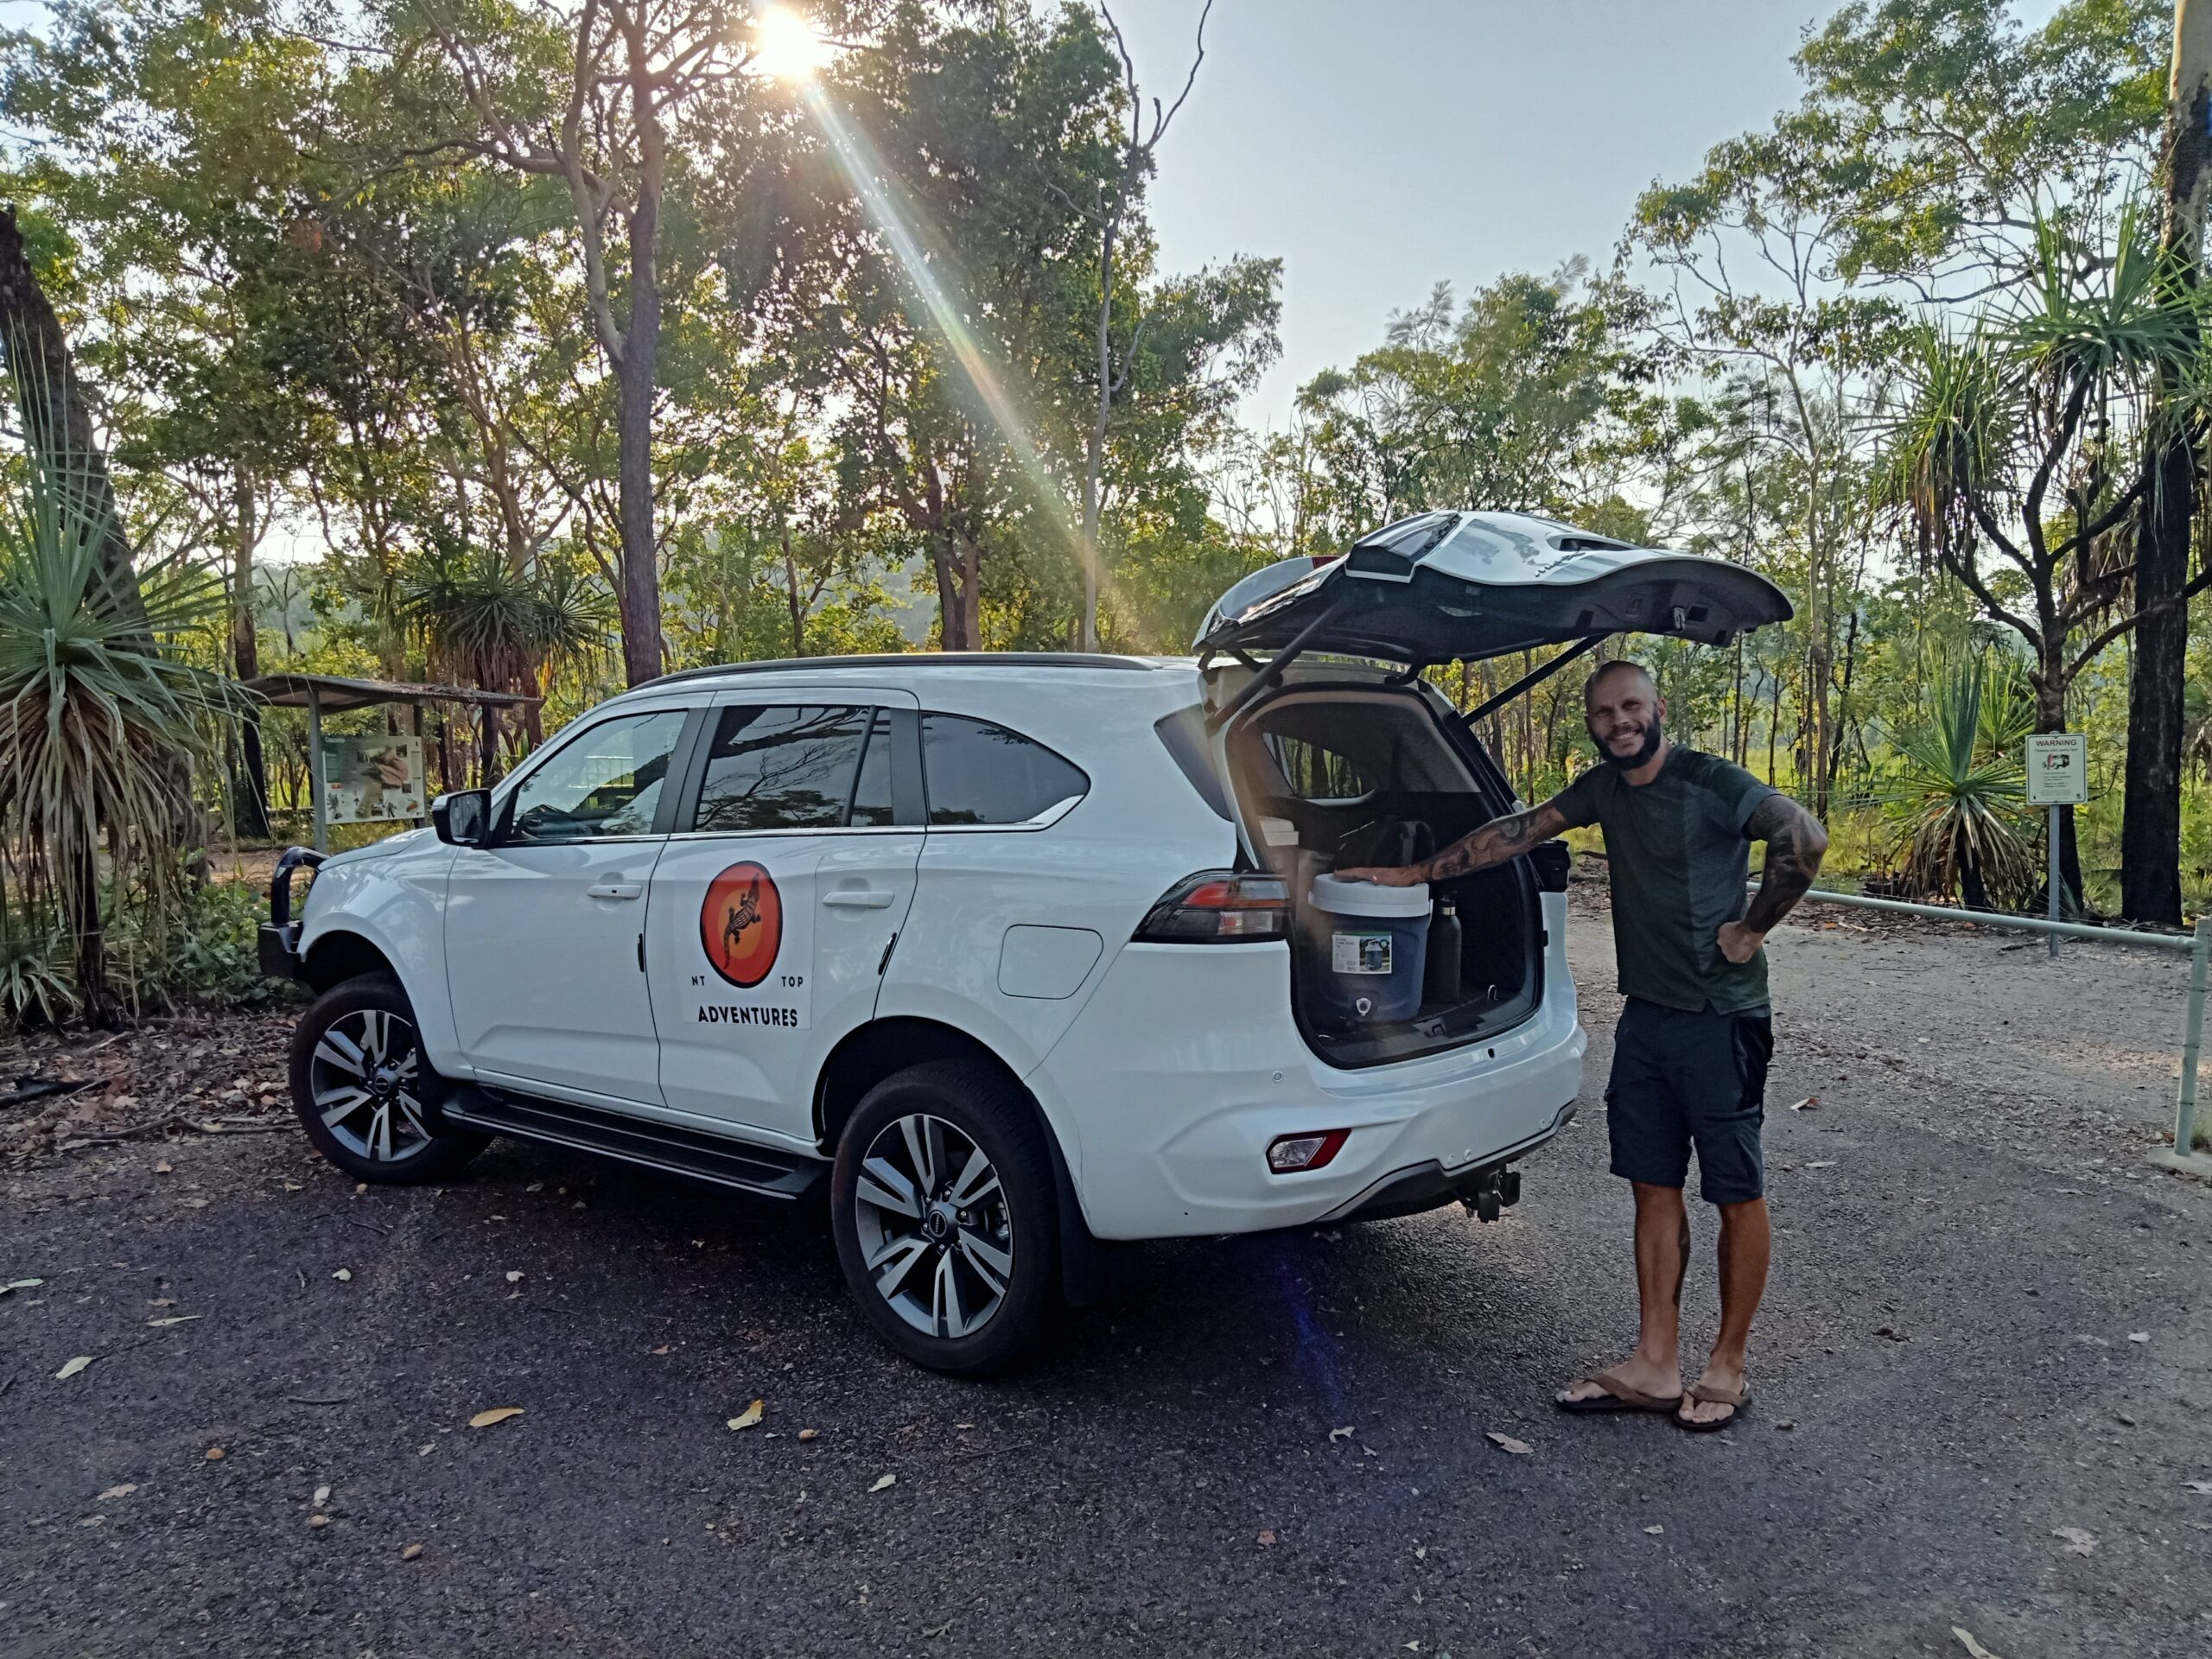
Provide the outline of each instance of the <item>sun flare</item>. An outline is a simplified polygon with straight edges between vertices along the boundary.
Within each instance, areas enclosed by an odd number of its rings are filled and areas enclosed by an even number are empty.
[[[754,35],[754,61],[757,68],[778,79],[798,83],[810,79],[830,60],[835,48],[822,38],[806,18],[783,6],[768,6],[756,13]]]

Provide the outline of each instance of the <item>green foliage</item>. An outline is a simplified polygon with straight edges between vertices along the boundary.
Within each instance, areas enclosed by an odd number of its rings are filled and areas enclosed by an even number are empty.
[[[160,650],[156,642],[195,628],[220,599],[194,565],[171,558],[132,573],[105,568],[102,552],[110,525],[84,459],[33,441],[0,511],[0,843],[21,861],[22,893],[33,906],[59,907],[72,918],[79,986],[99,986],[99,914],[94,883],[104,849],[115,887],[140,912],[158,915],[174,906],[178,783],[245,702],[231,683]],[[17,357],[16,403],[22,431],[45,430],[29,410],[42,390],[28,384],[37,358]]]
[[[256,1006],[268,1002],[283,989],[282,982],[265,978],[258,966],[258,927],[269,918],[266,896],[248,882],[209,882],[193,890],[179,929],[172,982],[190,996],[226,1006]]]
[[[1948,898],[1961,892],[1972,907],[2018,904],[2033,889],[2035,873],[2031,849],[2018,828],[2024,800],[2024,772],[2018,744],[1988,747],[1986,737],[2009,738],[2001,713],[1985,717],[1983,668],[1978,665],[1948,677],[1938,690],[1929,722],[1904,733],[1897,742],[1899,766],[1885,795],[1900,822],[1904,879],[1916,894]]]
[[[0,906],[0,1014],[18,1027],[31,1025],[56,1026],[79,1005],[69,976],[70,944],[66,930],[50,914],[42,917]]]

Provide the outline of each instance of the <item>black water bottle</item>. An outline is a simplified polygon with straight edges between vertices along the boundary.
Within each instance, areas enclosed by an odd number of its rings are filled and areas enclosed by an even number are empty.
[[[1440,900],[1432,918],[1427,940],[1422,1000],[1425,1004],[1455,1004],[1460,1000],[1462,931],[1452,903]]]

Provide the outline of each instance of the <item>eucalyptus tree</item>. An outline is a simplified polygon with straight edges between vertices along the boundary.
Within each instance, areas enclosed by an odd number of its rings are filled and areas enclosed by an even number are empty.
[[[1085,442],[1082,478],[1083,594],[1078,621],[1078,650],[1097,650],[1101,558],[1100,533],[1108,440],[1116,398],[1127,388],[1147,318],[1140,314],[1134,294],[1124,300],[1117,292],[1116,254],[1141,190],[1156,167],[1159,147],[1190,95],[1205,58],[1205,33],[1214,0],[1204,0],[1197,23],[1192,61],[1181,89],[1171,105],[1154,97],[1148,111],[1125,35],[1103,0],[1099,10],[1112,35],[1122,70],[1121,119],[1128,124],[1121,132],[1117,164],[1097,171],[1088,207],[1098,242],[1094,373],[1095,411]],[[1117,302],[1125,320],[1126,341],[1118,350],[1115,334]]]
[[[943,648],[970,650],[982,644],[987,567],[1025,542],[1071,567],[1077,531],[1067,510],[1071,469],[1054,442],[1054,401],[1071,393],[1081,284],[1070,276],[1093,257],[1090,219],[1074,204],[1091,198],[1096,169],[1109,164],[1116,67],[1091,16],[1071,10],[1047,20],[1022,7],[956,11],[906,0],[891,7],[866,44],[828,68],[805,102],[810,117],[785,129],[785,227],[760,239],[758,303],[783,357],[830,411],[843,489],[855,512],[888,518],[919,543],[937,589]]]
[[[691,158],[713,154],[734,126],[729,106],[743,98],[754,40],[750,6],[739,0],[582,0],[527,9],[506,0],[378,0],[372,7],[391,53],[392,96],[417,113],[429,137],[420,153],[468,156],[566,186],[576,232],[584,314],[616,386],[618,582],[626,674],[636,684],[663,671],[653,438],[669,287],[664,261],[666,224]]]
[[[1651,302],[1624,283],[1589,280],[1587,261],[1575,258],[1546,277],[1512,272],[1459,300],[1448,283],[1438,283],[1424,303],[1391,316],[1382,345],[1360,356],[1349,371],[1325,371],[1300,391],[1301,408],[1319,423],[1314,442],[1338,481],[1338,533],[1350,538],[1382,520],[1433,508],[1485,508],[1570,514],[1618,490],[1623,470],[1650,458],[1666,410],[1652,395],[1660,358],[1643,337]]]

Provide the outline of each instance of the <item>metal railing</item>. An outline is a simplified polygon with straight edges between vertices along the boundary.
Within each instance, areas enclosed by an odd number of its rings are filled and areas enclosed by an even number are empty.
[[[1873,898],[1815,888],[1803,894],[1803,901],[1826,903],[2048,935],[2054,939],[2069,938],[2124,946],[2184,952],[2190,957],[2190,982],[2175,1111],[2175,1154],[2184,1160],[2193,1156],[2199,1058],[2209,977],[2212,979],[2212,913],[2199,918],[2191,935],[2158,933]]]

